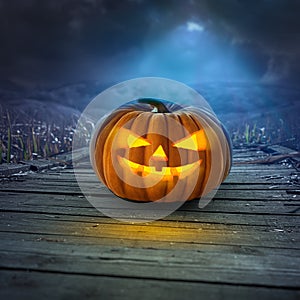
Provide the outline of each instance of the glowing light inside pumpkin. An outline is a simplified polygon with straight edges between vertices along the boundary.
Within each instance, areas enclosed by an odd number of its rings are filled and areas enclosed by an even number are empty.
[[[131,133],[128,136],[127,140],[129,148],[132,148],[146,146],[151,145],[150,143],[141,137],[136,136]]]
[[[197,169],[197,167],[201,164],[202,160],[199,160],[193,163],[187,164],[182,166],[174,167],[162,167],[162,169],[161,170],[157,170],[155,166],[148,166],[139,164],[120,156],[118,156],[119,163],[124,167],[130,167],[131,171],[143,177],[145,177],[149,175],[153,176],[160,176],[162,181],[172,180],[175,176],[179,177],[184,178],[188,176]]]
[[[203,130],[202,129],[194,133],[190,136],[186,138],[186,137],[176,142],[173,146],[178,148],[182,148],[186,149],[193,150],[197,151],[206,150],[207,146],[207,143],[205,135]]]

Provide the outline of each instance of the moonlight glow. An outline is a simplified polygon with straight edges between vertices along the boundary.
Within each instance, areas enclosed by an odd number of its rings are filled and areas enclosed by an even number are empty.
[[[201,32],[204,31],[204,27],[200,25],[197,23],[189,21],[186,26],[187,26],[187,30],[192,32],[193,31],[197,31]]]

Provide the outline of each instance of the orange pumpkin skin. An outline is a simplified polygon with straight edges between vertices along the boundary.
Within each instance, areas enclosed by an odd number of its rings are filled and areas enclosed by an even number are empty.
[[[182,201],[191,200],[203,196],[219,186],[229,173],[231,165],[231,143],[223,128],[213,112],[193,107],[183,108],[173,103],[161,100],[145,98],[130,102],[112,112],[103,122],[95,134],[92,162],[95,171],[99,178],[113,193],[122,198],[138,201],[156,201],[162,199],[166,202]],[[175,197],[171,192],[177,185],[180,180],[180,189]],[[219,175],[210,177],[212,172]]]

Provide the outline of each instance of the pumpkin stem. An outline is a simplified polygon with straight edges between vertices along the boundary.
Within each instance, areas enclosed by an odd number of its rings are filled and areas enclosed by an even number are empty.
[[[155,108],[157,113],[170,113],[169,109],[166,106],[163,102],[163,100],[152,98],[141,98],[137,100],[139,103],[143,103],[148,104]]]

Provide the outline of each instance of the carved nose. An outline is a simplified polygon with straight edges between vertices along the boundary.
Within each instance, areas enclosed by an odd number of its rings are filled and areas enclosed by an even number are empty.
[[[168,161],[168,158],[164,150],[163,149],[162,145],[161,144],[155,151],[152,156],[151,159],[158,161]]]

